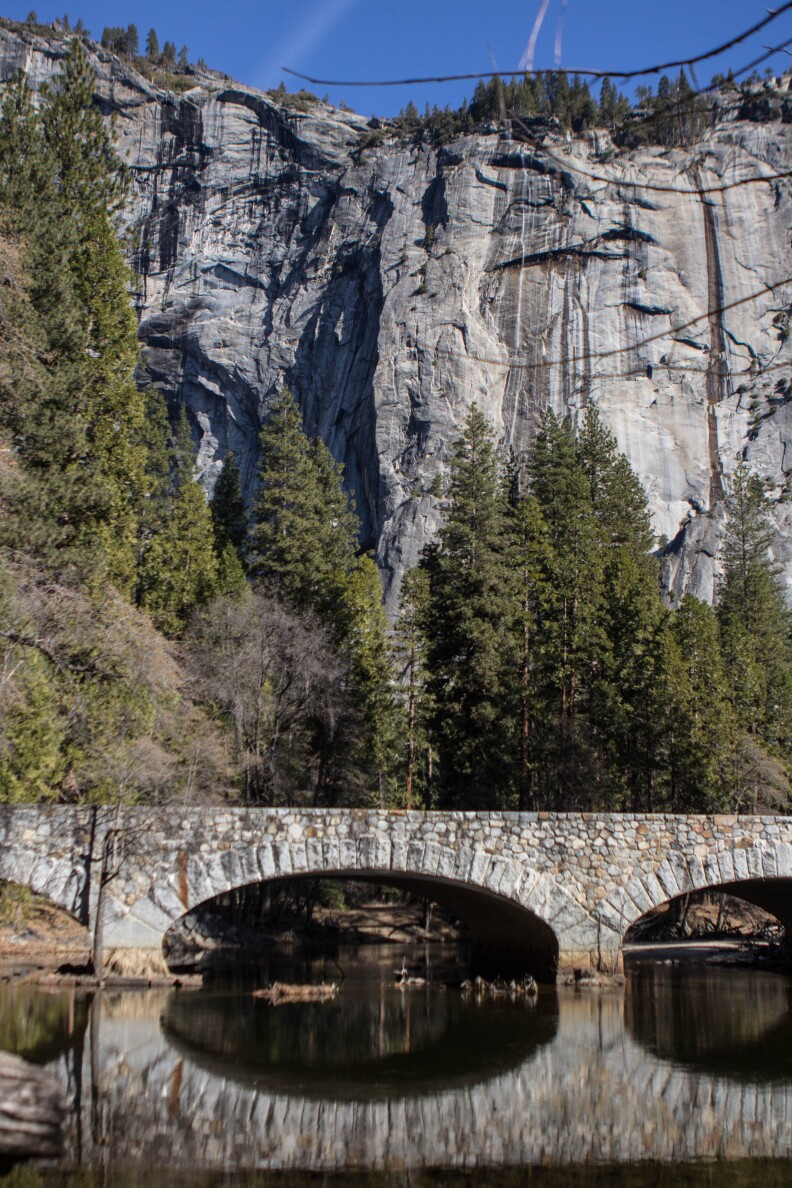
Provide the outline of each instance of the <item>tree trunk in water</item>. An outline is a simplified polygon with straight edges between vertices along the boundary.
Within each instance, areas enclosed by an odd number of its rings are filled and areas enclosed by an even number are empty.
[[[433,905],[431,901],[426,898],[423,902],[423,929],[426,933],[430,930]]]
[[[91,962],[94,974],[100,982],[104,980],[104,926],[106,887],[115,875],[111,868],[115,841],[115,832],[111,829],[106,834],[103,840],[95,916],[92,939]]]

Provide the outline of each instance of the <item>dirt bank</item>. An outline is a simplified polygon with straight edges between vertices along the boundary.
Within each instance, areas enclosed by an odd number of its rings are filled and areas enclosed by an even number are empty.
[[[751,968],[792,973],[792,965],[778,944],[768,941],[745,938],[723,938],[706,940],[695,938],[687,940],[629,943],[624,946],[623,952],[626,970],[632,963],[639,963],[731,966],[737,968]]]

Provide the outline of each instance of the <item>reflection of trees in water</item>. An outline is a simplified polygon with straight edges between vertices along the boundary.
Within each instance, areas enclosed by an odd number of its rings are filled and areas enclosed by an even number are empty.
[[[198,1064],[236,1080],[300,1088],[307,1092],[380,1094],[398,1086],[409,1092],[427,1092],[427,1086],[480,1079],[525,1061],[539,1047],[551,1040],[557,1028],[557,1002],[547,997],[540,1008],[508,1003],[499,1008],[467,1002],[457,993],[431,988],[402,992],[382,984],[377,992],[356,996],[343,990],[336,1000],[326,1003],[287,1004],[275,1007],[252,997],[173,995],[162,1015],[162,1028],[169,1041]]]
[[[780,976],[739,970],[689,969],[642,965],[633,969],[626,985],[625,1020],[629,1033],[647,1050],[659,1058],[744,1080],[788,1079],[792,1073],[792,985]]]
[[[88,1016],[88,1003],[85,996],[78,996],[73,990],[44,995],[29,986],[11,983],[0,986],[0,1049],[12,1052],[36,1063],[45,1064],[72,1048],[82,1049]]]
[[[312,1067],[317,1065],[329,1067],[378,1059],[423,1048],[443,1035],[458,1012],[448,998],[421,992],[398,995],[381,987],[376,1000],[346,1002],[342,996],[325,1003],[282,1004],[276,1007],[249,996],[235,1002],[231,1010],[227,998],[220,997],[199,1002],[182,996],[172,999],[165,1014],[164,1027],[188,1038],[190,1042],[215,1054],[234,1057],[267,1070],[277,1070],[281,1065]]]

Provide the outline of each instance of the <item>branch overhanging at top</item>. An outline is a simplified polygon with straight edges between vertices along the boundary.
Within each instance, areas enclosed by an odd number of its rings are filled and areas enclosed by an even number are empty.
[[[792,0],[788,0],[781,7],[769,11],[768,16],[728,41],[701,54],[633,70],[613,69],[609,70],[554,67],[552,72],[594,78],[606,78],[625,80],[659,73],[686,66],[690,67],[718,56],[740,44],[787,12],[792,10]],[[396,79],[362,80],[342,80],[317,78],[284,65],[283,70],[292,76],[316,85],[328,86],[359,87],[400,86],[491,78],[497,75],[527,76],[545,74],[547,70],[499,70]]]

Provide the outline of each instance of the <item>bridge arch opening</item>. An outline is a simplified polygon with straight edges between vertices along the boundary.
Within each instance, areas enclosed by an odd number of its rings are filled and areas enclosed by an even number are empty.
[[[509,899],[482,887],[468,885],[429,875],[374,871],[323,870],[315,873],[303,872],[282,878],[229,885],[223,892],[191,905],[162,938],[166,957],[170,961],[185,919],[198,921],[202,913],[211,912],[212,904],[230,892],[246,889],[261,888],[270,894],[296,883],[321,882],[329,885],[352,882],[396,889],[441,907],[448,915],[462,924],[467,932],[470,971],[488,976],[496,974],[513,977],[531,974],[539,981],[551,982],[555,980],[559,950],[558,941],[553,929],[532,911]]]
[[[721,883],[715,883],[692,889],[662,902],[643,914],[630,925],[624,936],[627,958],[639,956],[641,951],[629,947],[635,945],[658,944],[711,939],[757,941],[765,941],[775,945],[788,944],[792,934],[792,878],[755,878]]]

